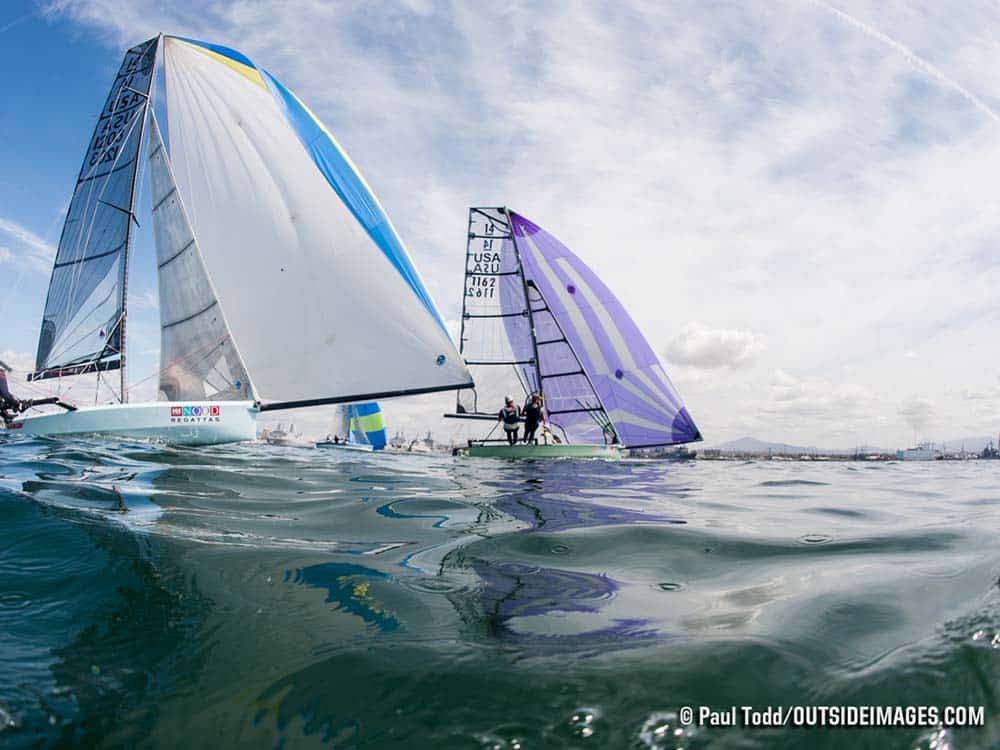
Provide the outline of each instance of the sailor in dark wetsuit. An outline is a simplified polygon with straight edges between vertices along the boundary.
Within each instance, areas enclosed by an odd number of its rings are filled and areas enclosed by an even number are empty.
[[[22,402],[14,397],[10,392],[7,382],[7,373],[11,370],[4,362],[0,361],[0,414],[5,422],[11,422],[24,408]]]
[[[532,443],[537,444],[537,440],[535,434],[543,417],[542,399],[539,393],[535,392],[530,395],[524,407],[522,412],[525,422],[524,444],[530,444]]]

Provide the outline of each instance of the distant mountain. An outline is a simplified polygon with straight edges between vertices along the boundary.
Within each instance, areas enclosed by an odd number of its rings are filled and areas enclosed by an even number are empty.
[[[864,446],[846,449],[818,449],[814,446],[804,446],[766,441],[751,437],[743,437],[738,439],[704,447],[707,449],[716,449],[726,452],[765,454],[769,452],[777,454],[804,454],[819,453],[828,455],[839,454],[852,454],[856,451],[866,454],[895,453],[895,449],[891,450],[872,446]],[[951,453],[963,450],[970,453],[979,453],[992,441],[995,446],[997,437],[979,436],[933,442],[933,446],[936,450]]]

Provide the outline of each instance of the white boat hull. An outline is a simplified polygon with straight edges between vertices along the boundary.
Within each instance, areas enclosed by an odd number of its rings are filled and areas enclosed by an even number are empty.
[[[372,446],[363,444],[342,442],[336,443],[332,441],[321,441],[316,444],[317,448],[344,450],[359,452],[373,452]]]
[[[287,437],[285,438],[267,438],[266,442],[269,445],[280,447],[311,448],[317,447],[314,442],[298,437]]]
[[[911,461],[931,461],[937,459],[937,452],[930,448],[922,446],[920,447],[897,451],[896,456],[898,460]]]
[[[159,402],[83,407],[71,412],[49,413],[21,418],[7,427],[8,432],[18,434],[48,436],[98,435],[161,441],[181,445],[205,445],[256,440],[258,410],[253,401],[219,401],[215,402]]]

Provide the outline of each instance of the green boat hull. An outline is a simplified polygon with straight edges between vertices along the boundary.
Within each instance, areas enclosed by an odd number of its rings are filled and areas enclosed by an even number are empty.
[[[473,457],[523,459],[576,458],[596,458],[608,460],[620,460],[622,456],[622,449],[618,446],[570,444],[556,444],[542,445],[520,444],[513,445],[501,444],[471,444],[467,450],[468,455]]]

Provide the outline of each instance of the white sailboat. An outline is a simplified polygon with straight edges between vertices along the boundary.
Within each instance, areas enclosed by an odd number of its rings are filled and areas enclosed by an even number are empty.
[[[127,50],[84,158],[58,247],[41,328],[33,382],[89,375],[108,386],[106,372],[120,370],[115,403],[87,407],[62,404],[64,411],[26,416],[6,425],[7,429],[36,435],[109,434],[193,444],[254,440],[259,412],[349,402],[472,387],[472,379],[402,243],[370,187],[328,130],[292,92],[238,51],[213,44],[163,35]],[[129,403],[125,377],[128,264],[136,215],[136,190],[145,141],[158,269],[161,330],[159,402]],[[161,69],[166,94],[164,102],[153,102]],[[164,138],[157,121],[168,123]]]
[[[912,461],[929,461],[936,460],[940,455],[938,451],[934,449],[933,445],[927,442],[923,442],[915,447],[908,448],[904,450],[897,450],[896,455],[897,460]]]

